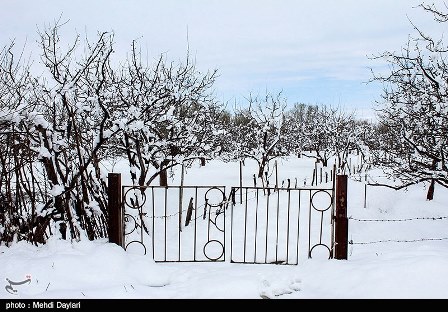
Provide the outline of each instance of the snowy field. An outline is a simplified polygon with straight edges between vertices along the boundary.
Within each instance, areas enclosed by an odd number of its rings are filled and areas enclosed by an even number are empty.
[[[382,187],[367,186],[366,205],[364,209],[364,183],[355,181],[352,176],[349,180],[348,191],[349,239],[354,243],[349,246],[349,260],[328,260],[325,251],[308,260],[308,216],[305,207],[300,218],[303,234],[297,265],[251,264],[240,264],[230,263],[228,255],[228,234],[231,229],[226,229],[226,262],[212,263],[154,263],[149,251],[146,256],[123,249],[104,240],[91,242],[86,239],[73,244],[53,237],[46,245],[37,247],[20,241],[9,248],[0,246],[0,279],[3,284],[0,290],[0,299],[71,298],[262,298],[285,299],[316,298],[448,298],[448,207],[448,191],[436,186],[434,201],[426,201],[425,185],[411,186],[407,190],[395,191]],[[213,161],[204,167],[195,166],[186,171],[184,185],[224,185],[228,191],[232,186],[239,186],[239,163],[224,163]],[[278,184],[289,179],[300,186],[310,186],[314,160],[293,158],[278,161]],[[254,163],[248,161],[243,168],[243,186],[253,186]],[[129,178],[125,168],[119,163],[113,167],[113,171],[123,173],[123,185],[129,184]],[[180,168],[169,182],[172,186],[180,184]],[[372,179],[381,178],[381,172],[373,171],[368,173]],[[330,233],[330,222],[324,221],[324,233]],[[227,227],[232,214],[227,213],[225,218]],[[270,181],[275,181],[275,174],[271,174]],[[235,240],[242,239],[239,231]]]

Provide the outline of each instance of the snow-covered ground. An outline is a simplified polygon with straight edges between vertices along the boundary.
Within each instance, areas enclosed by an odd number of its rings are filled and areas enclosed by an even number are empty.
[[[328,260],[323,257],[307,258],[305,245],[298,265],[250,264],[218,263],[154,263],[150,255],[134,254],[104,240],[92,242],[85,239],[75,244],[52,237],[46,245],[37,247],[21,241],[9,247],[0,246],[0,298],[8,299],[41,298],[275,298],[283,299],[296,298],[448,298],[448,217],[448,191],[436,186],[434,201],[426,201],[425,185],[417,185],[401,191],[395,191],[382,187],[367,187],[366,208],[364,208],[364,183],[349,180],[348,196],[349,232],[349,260]],[[196,166],[187,170],[184,185],[216,185],[239,186],[239,164],[214,161],[204,167]],[[279,183],[288,178],[299,181],[300,186],[311,183],[313,163],[311,159],[293,159],[279,161]],[[243,184],[251,187],[255,170],[254,163],[247,162],[243,169]],[[114,171],[123,173],[123,185],[129,181],[124,166],[117,164]],[[180,175],[177,171],[171,184],[178,184]],[[380,172],[371,172],[372,177],[379,176]],[[373,219],[394,221],[372,222]],[[27,281],[19,286],[13,283]]]

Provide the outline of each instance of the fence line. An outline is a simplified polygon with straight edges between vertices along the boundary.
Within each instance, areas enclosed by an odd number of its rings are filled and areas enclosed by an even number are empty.
[[[410,243],[426,241],[439,241],[448,240],[448,237],[445,237],[441,238],[425,238],[410,240],[397,240],[393,239],[385,240],[372,241],[368,242],[353,242],[353,240],[350,240],[349,243],[351,245],[365,245],[383,243]]]
[[[413,218],[397,219],[358,219],[353,217],[349,217],[350,220],[361,222],[402,222],[418,220],[429,220],[434,221],[439,220],[448,219],[448,216],[444,216],[440,217],[417,217]]]
[[[182,213],[188,212],[188,209],[185,209],[180,212],[176,212],[176,213],[164,216],[165,215],[157,216],[147,216],[147,213],[140,213],[147,219],[162,219],[169,218],[177,216]],[[217,211],[212,213],[212,215],[219,215],[223,212],[221,210],[217,210]],[[198,216],[194,219],[191,220],[194,220],[200,218],[201,218],[204,216],[204,212],[203,214]],[[205,205],[200,205],[202,206],[198,206],[197,209],[198,210],[201,208],[205,207]],[[134,215],[127,213],[125,213],[125,217],[126,215],[134,217]],[[196,210],[194,207],[193,210]]]
[[[147,213],[143,213],[144,217],[147,219],[160,219],[169,218],[177,216],[182,213],[188,212],[188,208],[169,215],[151,216],[147,216]],[[230,193],[230,194],[227,198],[227,200],[223,201],[223,206],[225,206],[232,203],[232,193]],[[256,200],[257,196],[255,194],[255,196],[247,198],[248,203],[249,202],[255,200]],[[308,188],[302,188],[302,190],[318,190],[320,189]],[[218,210],[212,214],[217,215],[218,215],[223,212],[219,210]],[[257,192],[254,190],[252,191],[247,191],[247,194],[254,194]],[[203,204],[199,206],[198,205],[197,209],[204,208],[206,204]],[[127,213],[124,215],[128,215],[132,216],[132,214]],[[203,214],[197,217],[198,218],[203,217]],[[243,189],[246,188],[253,188],[251,187],[244,187],[243,185]],[[291,188],[290,190],[295,190],[295,188]],[[275,191],[275,188],[270,188],[273,189],[275,193]],[[264,188],[260,188],[261,191]],[[274,193],[271,193],[272,196]],[[193,210],[195,210],[194,207]]]
[[[448,240],[448,237],[443,237],[441,238],[430,238],[412,239],[408,240],[404,239],[390,239],[374,241],[364,242],[355,242],[352,240],[348,241],[350,245],[366,245],[384,243],[411,243],[427,241],[441,241]],[[361,222],[404,222],[420,220],[431,221],[436,221],[441,220],[448,219],[448,216],[441,216],[439,217],[417,217],[413,218],[395,219],[360,219],[352,217],[349,217],[349,219],[354,221]]]

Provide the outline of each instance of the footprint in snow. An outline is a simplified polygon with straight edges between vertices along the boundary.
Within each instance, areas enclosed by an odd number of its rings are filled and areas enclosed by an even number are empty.
[[[301,280],[298,278],[296,278],[288,281],[282,280],[267,281],[269,280],[264,279],[261,281],[260,292],[260,297],[264,299],[270,299],[284,295],[291,294],[294,292],[301,291],[300,286]]]

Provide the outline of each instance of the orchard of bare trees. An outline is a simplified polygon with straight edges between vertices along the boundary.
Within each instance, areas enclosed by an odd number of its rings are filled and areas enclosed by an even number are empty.
[[[212,122],[222,113],[210,91],[216,76],[216,70],[200,75],[188,56],[185,63],[173,64],[162,57],[150,67],[144,65],[134,43],[129,59],[119,67],[112,67],[113,33],[99,33],[96,42],[81,42],[78,35],[65,50],[60,43],[60,24],[39,32],[40,62],[45,66],[46,72],[38,77],[33,75],[31,65],[16,57],[13,44],[4,48],[0,57],[0,128],[1,139],[1,221],[0,240],[6,242],[21,239],[42,243],[57,230],[65,238],[80,239],[83,235],[91,239],[107,236],[107,188],[102,160],[119,157],[127,159],[134,184],[145,185],[151,183],[158,175],[162,184],[167,184],[166,172],[169,167],[198,158],[213,155],[220,149],[215,139],[216,127]]]
[[[447,47],[443,40],[434,39],[418,29],[418,38],[411,38],[400,52],[386,52],[373,58],[385,60],[390,64],[391,72],[385,75],[373,74],[373,80],[384,83],[383,100],[379,105],[379,121],[358,120],[355,114],[336,107],[298,103],[291,105],[283,95],[270,93],[249,96],[231,110],[217,100],[213,92],[217,71],[200,72],[188,54],[183,62],[170,62],[164,54],[152,62],[143,58],[137,43],[132,41],[128,59],[113,63],[114,33],[98,33],[95,41],[83,41],[80,36],[72,37],[70,46],[62,45],[61,24],[57,23],[38,32],[39,61],[45,72],[37,74],[27,57],[19,53],[13,43],[3,47],[0,56],[0,243],[8,244],[21,239],[40,244],[55,233],[66,239],[93,239],[107,236],[107,171],[103,165],[108,160],[121,159],[126,161],[133,184],[142,186],[153,184],[168,185],[170,170],[179,165],[188,166],[199,160],[204,164],[209,160],[218,158],[226,162],[253,158],[258,164],[257,178],[263,186],[267,183],[266,174],[274,159],[289,156],[313,158],[324,166],[329,165],[329,159],[334,158],[339,172],[346,172],[348,155],[356,153],[373,167],[380,168],[397,183],[387,186],[399,189],[420,182],[429,183],[428,199],[433,199],[435,184],[448,187],[447,147],[448,143],[448,82]],[[447,23],[448,15],[434,6],[422,6],[439,24]]]

